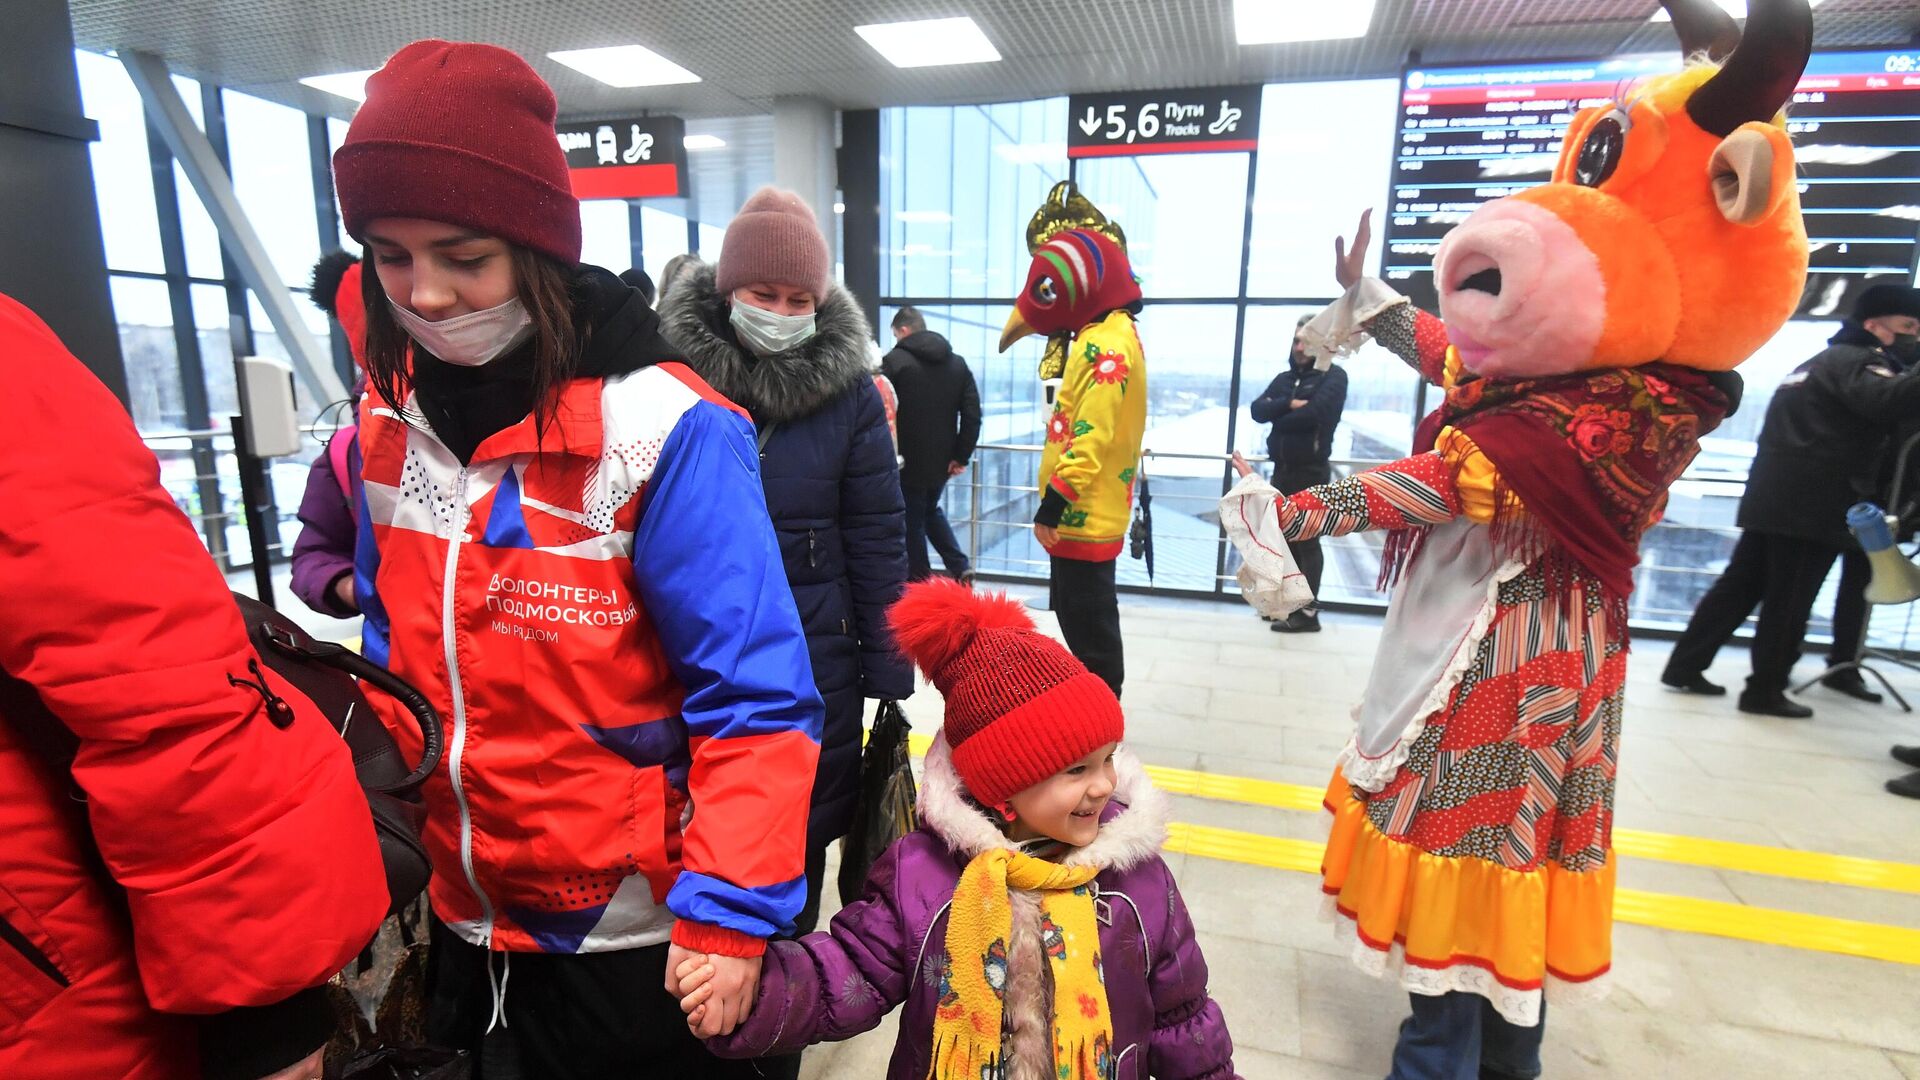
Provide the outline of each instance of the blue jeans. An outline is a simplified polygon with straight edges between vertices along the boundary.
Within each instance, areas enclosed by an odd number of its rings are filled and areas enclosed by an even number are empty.
[[[928,542],[938,551],[947,574],[956,578],[970,569],[969,560],[957,541],[940,504],[945,481],[931,487],[903,487],[904,513],[908,562],[908,581],[918,581],[931,575]]]
[[[1544,1033],[1545,1006],[1543,1001],[1539,1025],[1521,1027],[1504,1020],[1486,999],[1474,993],[1456,991],[1438,997],[1411,993],[1412,1013],[1401,1025],[1389,1080],[1534,1080],[1541,1075],[1540,1049]]]

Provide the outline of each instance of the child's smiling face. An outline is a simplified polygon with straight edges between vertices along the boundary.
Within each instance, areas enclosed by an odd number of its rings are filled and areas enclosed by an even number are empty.
[[[1091,843],[1098,834],[1101,816],[1115,789],[1116,773],[1113,756],[1118,743],[1108,743],[1044,781],[1010,797],[1007,803],[1017,817],[1009,831],[1010,838],[1019,841],[1049,838],[1077,847]]]

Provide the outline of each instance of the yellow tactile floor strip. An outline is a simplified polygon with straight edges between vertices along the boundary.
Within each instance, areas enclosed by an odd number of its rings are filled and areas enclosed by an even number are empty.
[[[1920,931],[1908,928],[1620,888],[1615,895],[1615,918],[1619,922],[1771,945],[1920,965]],[[1632,830],[1614,830],[1615,852],[1632,857],[1842,885],[1920,894],[1920,866],[1908,864]],[[1167,851],[1302,873],[1319,873],[1322,843],[1183,823],[1171,824]],[[1149,765],[1146,770],[1157,785],[1172,794],[1287,810],[1316,812],[1322,809],[1323,791],[1308,786]],[[909,747],[915,756],[924,756],[932,736],[913,733]]]
[[[1614,851],[1629,857],[1832,884],[1920,894],[1920,866],[1902,863],[1618,828],[1613,833]],[[1172,794],[1294,811],[1320,812],[1325,790],[1302,785],[1148,765],[1146,770],[1157,786]],[[914,734],[910,746],[915,755],[924,755],[932,736]]]
[[[1615,892],[1615,921],[1681,932],[1716,936],[1758,943],[1920,965],[1920,930],[1626,889]],[[1318,873],[1322,845],[1312,841],[1273,837],[1205,826],[1177,823],[1171,825],[1166,851],[1285,870]]]

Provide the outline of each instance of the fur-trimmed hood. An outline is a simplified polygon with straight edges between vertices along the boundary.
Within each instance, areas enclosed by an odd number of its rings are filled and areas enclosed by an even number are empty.
[[[1096,839],[1086,847],[1074,849],[1059,862],[1072,866],[1093,866],[1106,871],[1126,871],[1158,855],[1166,839],[1171,806],[1168,796],[1152,784],[1139,760],[1122,746],[1115,751],[1116,786]],[[1013,846],[1004,833],[968,793],[953,764],[944,732],[936,735],[926,756],[918,806],[922,824],[965,861],[984,852]]]
[[[684,353],[689,366],[718,391],[750,411],[759,423],[784,423],[809,415],[860,380],[870,378],[872,344],[866,320],[850,293],[835,283],[818,305],[815,336],[795,350],[765,358],[755,356],[737,343],[729,323],[727,299],[718,294],[713,266],[696,262],[679,270],[661,303],[662,331],[670,342]]]
[[[755,1006],[740,1029],[707,1045],[724,1058],[794,1054],[811,1044],[874,1028],[898,1005],[899,1030],[887,1080],[918,1080],[931,1074],[934,1031],[950,964],[944,932],[963,867],[981,852],[1011,846],[989,813],[971,800],[954,769],[945,739],[937,736],[926,758],[918,828],[892,845],[876,864],[865,900],[847,906],[833,921],[832,930],[793,941],[769,942]],[[1233,1080],[1232,1043],[1224,1018],[1207,993],[1208,968],[1170,870],[1157,854],[1166,833],[1170,799],[1149,782],[1139,761],[1123,750],[1116,754],[1116,790],[1096,841],[1069,854],[1065,862],[1102,867],[1096,880],[1099,948],[1111,1020],[1115,1076],[1171,1075],[1196,1080]],[[1050,1080],[1054,1076],[1052,991],[1044,944],[1042,894],[1014,888],[1008,939],[1003,1019],[1005,1080]]]

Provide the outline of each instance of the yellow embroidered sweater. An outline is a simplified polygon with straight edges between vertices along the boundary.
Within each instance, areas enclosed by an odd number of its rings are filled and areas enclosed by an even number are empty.
[[[1120,556],[1131,518],[1133,489],[1146,422],[1147,392],[1144,352],[1131,315],[1117,310],[1099,322],[1082,329],[1070,348],[1065,372],[1048,425],[1039,476],[1042,504],[1035,523],[1057,525],[1060,541],[1048,550],[1055,556],[1090,561],[1108,561]]]

